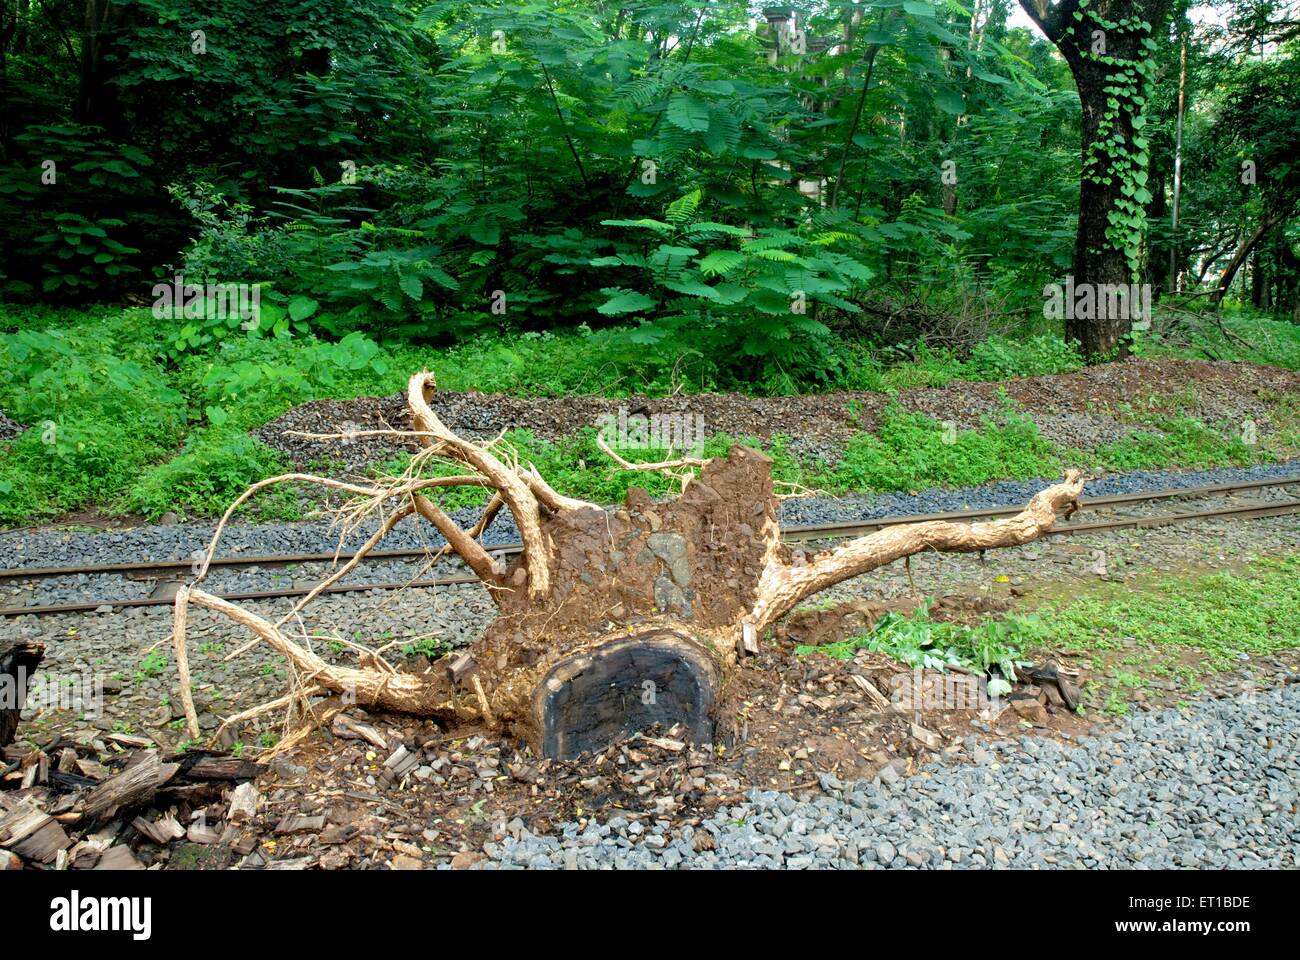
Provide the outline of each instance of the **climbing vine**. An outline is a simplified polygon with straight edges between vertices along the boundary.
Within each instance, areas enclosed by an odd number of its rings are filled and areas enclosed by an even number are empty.
[[[1102,65],[1108,71],[1103,91],[1108,96],[1095,140],[1088,145],[1083,168],[1084,179],[1107,187],[1118,182],[1119,195],[1108,213],[1106,237],[1112,248],[1123,252],[1135,280],[1139,270],[1139,251],[1145,224],[1145,210],[1152,197],[1147,187],[1148,140],[1143,131],[1146,121],[1145,112],[1155,68],[1153,54],[1157,47],[1151,23],[1134,16],[1111,20],[1090,7],[1091,0],[1081,0],[1066,34],[1073,34],[1077,51],[1085,61]],[[1139,55],[1135,60],[1111,55],[1106,51],[1106,37],[1121,34],[1139,34]],[[1128,116],[1130,131],[1121,121]]]

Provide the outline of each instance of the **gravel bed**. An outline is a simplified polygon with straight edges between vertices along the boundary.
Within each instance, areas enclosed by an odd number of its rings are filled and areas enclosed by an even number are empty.
[[[93,533],[15,530],[0,535],[0,554],[8,554],[3,565],[22,568],[108,562],[141,562],[188,559],[204,549],[213,529],[211,524],[177,524]],[[1022,504],[1051,480],[1007,481],[981,487],[952,490],[933,489],[917,493],[790,500],[781,503],[781,522],[788,526]],[[0,606],[27,606],[145,598],[157,587],[153,580],[132,580],[117,574],[75,574],[30,581],[15,579],[0,582]],[[1281,464],[1185,472],[1140,471],[1104,476],[1090,482],[1085,492],[1094,497],[1170,488],[1183,488],[1276,477],[1300,476],[1300,459]],[[253,556],[323,552],[337,550],[338,538],[325,523],[234,525],[222,536],[221,556]],[[332,569],[328,563],[305,563],[287,567],[212,568],[206,588],[218,593],[247,593],[287,588],[311,588]],[[398,582],[466,573],[456,558],[446,558],[434,569],[423,560],[370,560],[348,575],[347,584]],[[428,523],[406,521],[383,543],[383,550],[438,548],[443,540]],[[515,542],[518,536],[512,518],[504,511],[483,539],[487,544]],[[1252,499],[1290,499],[1290,495],[1276,487],[1251,493]],[[1128,514],[1169,512],[1169,504],[1126,507]],[[478,513],[469,509],[456,515],[466,525],[476,522]],[[354,549],[368,534],[360,532],[346,543]],[[1211,498],[1197,506],[1204,509],[1219,502]],[[1294,518],[1281,518],[1281,527],[1294,523]],[[1035,551],[1021,547],[1021,553],[1032,557]],[[1120,532],[1117,541],[1133,539]]]
[[[0,552],[5,568],[38,567],[192,559],[197,551],[205,549],[216,525],[207,523],[144,526],[132,529],[90,532],[22,528],[0,533]],[[780,506],[779,517],[784,525],[810,524],[1021,504],[1058,477],[1021,481],[1003,481],[977,487],[953,489],[935,488],[911,494],[880,494],[786,500]],[[1191,471],[1137,471],[1111,474],[1089,481],[1085,495],[1096,497],[1170,488],[1182,488],[1300,475],[1300,458],[1276,464]],[[286,524],[233,524],[222,536],[220,556],[255,556],[329,552],[340,546],[337,534],[323,521]],[[417,549],[423,546],[439,547],[443,540],[429,524],[405,521],[384,542],[383,549]],[[519,538],[509,512],[503,511],[483,539],[486,544],[511,543]],[[452,514],[465,526],[478,521],[479,510],[460,510]],[[374,527],[358,530],[344,545],[351,550],[363,543]]]
[[[972,762],[938,762],[909,778],[889,766],[874,781],[845,784],[826,774],[820,777],[822,796],[797,798],[790,793],[752,789],[743,804],[721,808],[697,827],[621,817],[565,823],[546,837],[526,833],[485,845],[486,867],[535,868],[869,868],[873,869],[1046,868],[1280,868],[1300,864],[1300,834],[1294,814],[1300,777],[1300,686],[1292,685],[1231,699],[1202,701],[1184,713],[1174,710],[1135,715],[1116,732],[1069,743],[1027,737],[984,744],[971,735],[962,746]]]

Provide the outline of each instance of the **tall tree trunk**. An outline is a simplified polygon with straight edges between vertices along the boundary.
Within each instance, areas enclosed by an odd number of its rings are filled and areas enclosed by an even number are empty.
[[[1098,0],[1082,8],[1077,0],[1019,0],[1022,7],[1060,51],[1073,73],[1081,104],[1083,174],[1081,178],[1079,214],[1073,260],[1073,276],[1075,288],[1127,285],[1135,280],[1141,237],[1141,213],[1149,199],[1144,128],[1145,80],[1150,54],[1144,41],[1150,39],[1167,16],[1170,0]],[[1067,318],[1065,334],[1090,358],[1104,358],[1125,353],[1131,317],[1101,315]],[[1128,27],[1104,26],[1128,22]],[[1116,87],[1127,92],[1117,96]]]
[[[1246,261],[1252,251],[1269,230],[1284,219],[1279,211],[1266,212],[1259,224],[1240,245],[1222,274],[1210,299],[1211,304],[1218,304],[1222,301],[1240,268]]]

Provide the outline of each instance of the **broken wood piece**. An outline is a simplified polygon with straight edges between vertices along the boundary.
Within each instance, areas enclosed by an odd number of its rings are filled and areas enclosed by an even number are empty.
[[[477,663],[469,654],[461,653],[453,656],[446,667],[448,675],[453,684],[459,684],[470,676],[477,668]]]
[[[275,829],[276,835],[289,835],[303,833],[319,833],[325,828],[325,816],[318,816],[288,815],[282,819]]]
[[[266,769],[257,763],[233,757],[207,755],[201,757],[191,765],[187,766],[183,760],[181,764],[183,778],[193,780],[251,780],[260,775]]]
[[[204,818],[200,818],[189,827],[185,835],[189,842],[206,845],[216,844],[220,839],[222,833],[212,825]]]
[[[355,720],[345,714],[338,714],[334,719],[330,730],[334,736],[346,739],[362,739],[381,749],[388,749],[387,740],[372,726]]]
[[[419,757],[407,750],[404,745],[399,745],[398,749],[384,762],[384,766],[394,779],[399,779],[419,765]]]
[[[163,764],[157,752],[152,750],[137,754],[139,759],[120,773],[96,786],[84,799],[79,810],[88,820],[106,819],[122,808],[144,803],[152,799],[156,790],[171,779],[180,767],[176,764]]]
[[[110,848],[101,855],[92,870],[144,870],[143,866],[128,847],[119,845]]]
[[[912,737],[920,742],[929,749],[937,751],[942,747],[942,739],[939,734],[922,727],[915,723],[910,723],[910,732]]]
[[[257,814],[261,801],[261,796],[255,785],[250,782],[240,783],[232,792],[228,815],[228,819],[233,823],[242,823],[253,819]]]
[[[78,770],[77,766],[78,758],[76,751],[70,748],[63,748],[60,752],[57,766],[58,772],[77,774]]]
[[[1052,684],[1058,690],[1067,709],[1073,711],[1077,709],[1080,697],[1080,690],[1065,673],[1054,659],[1050,659],[1040,666],[1031,666],[1020,670],[1021,675],[1039,684]]]
[[[72,842],[56,819],[27,802],[0,820],[0,847],[8,849],[25,860],[49,863],[54,860],[58,852],[70,846]]]
[[[850,679],[878,708],[883,709],[889,706],[890,701],[875,685],[870,679],[858,674],[851,674]]]
[[[760,652],[758,640],[757,631],[752,622],[746,622],[742,624],[741,634],[739,640],[739,652],[743,655],[757,656]]]
[[[76,762],[76,772],[78,772],[83,776],[95,780],[105,780],[109,775],[107,768],[96,761],[85,759],[78,759]]]
[[[156,746],[154,741],[145,737],[115,732],[105,734],[104,739],[109,742],[131,749],[150,749]]]
[[[142,817],[136,817],[132,822],[133,828],[154,843],[161,846],[186,835],[186,831],[176,819],[170,815],[165,815],[158,820],[153,822],[148,821]]]

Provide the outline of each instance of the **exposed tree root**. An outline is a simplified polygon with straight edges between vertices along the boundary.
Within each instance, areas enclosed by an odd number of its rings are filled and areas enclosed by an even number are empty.
[[[650,464],[630,463],[599,440],[600,447],[623,469],[660,471],[679,479],[683,490],[676,499],[659,504],[634,487],[622,508],[610,511],[556,493],[531,464],[526,465],[499,439],[483,444],[464,441],[443,424],[429,406],[434,387],[432,374],[413,375],[406,395],[422,448],[402,475],[359,485],[299,473],[271,478],[251,487],[224,515],[193,585],[178,593],[173,638],[188,726],[198,736],[185,645],[188,606],[194,603],[230,618],[286,658],[293,687],[285,696],[228,718],[223,728],[282,708],[307,719],[310,699],[333,693],[345,704],[506,728],[542,751],[561,754],[589,748],[649,722],[684,720],[696,736],[707,736],[721,710],[736,658],[756,648],[766,628],[818,591],[924,550],[967,552],[1026,543],[1051,530],[1058,512],[1075,508],[1086,478],[1076,472],[1034,496],[1020,514],[984,523],[960,524],[936,521],[897,525],[812,556],[790,551],[781,541],[770,461],[760,453],[736,445],[726,457],[709,460],[686,457]],[[383,658],[383,650],[347,643],[358,657],[358,667],[335,666],[314,652],[304,627],[300,644],[284,630],[326,587],[344,577],[405,518],[427,519],[447,543],[433,558],[454,552],[482,581],[498,607],[498,617],[470,648],[419,674],[396,669]],[[232,510],[269,485],[294,481],[314,483],[354,495],[335,515],[343,538],[374,517],[378,527],[354,556],[274,623],[198,588]],[[466,531],[423,492],[441,487],[480,485],[495,491],[477,525]],[[505,567],[477,540],[502,508],[510,510],[521,534],[523,553]],[[425,466],[449,461],[473,472],[452,477],[421,477]],[[291,735],[296,738],[311,725],[300,722]]]

